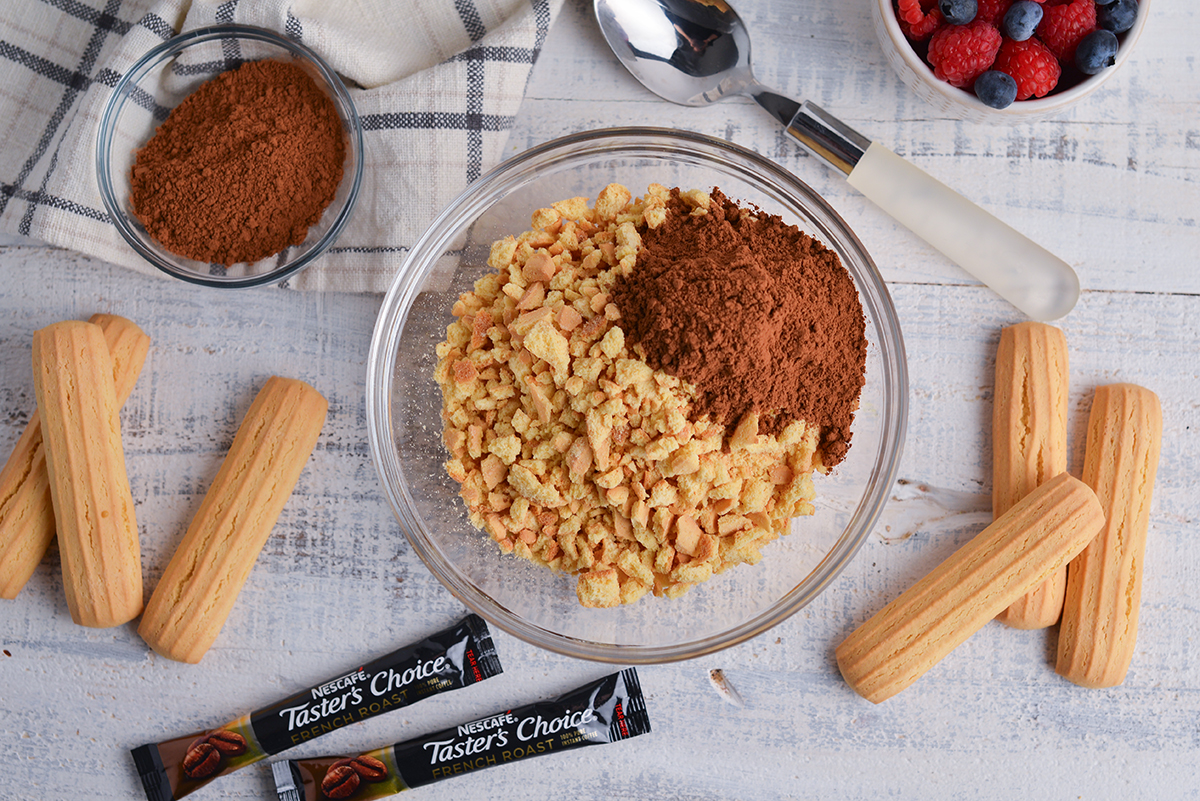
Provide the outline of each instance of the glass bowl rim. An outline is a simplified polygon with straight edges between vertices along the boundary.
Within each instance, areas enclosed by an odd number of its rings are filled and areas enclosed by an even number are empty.
[[[129,68],[115,85],[105,103],[97,133],[95,165],[100,195],[109,218],[123,238],[136,252],[161,271],[184,281],[210,287],[241,289],[280,282],[300,271],[325,252],[339,236],[349,219],[360,194],[364,166],[362,123],[356,107],[344,83],[330,65],[317,53],[305,45],[265,28],[240,24],[220,24],[198,28],[179,34],[147,51]],[[249,276],[229,277],[207,276],[178,268],[147,247],[128,222],[113,188],[109,153],[115,132],[117,118],[132,95],[130,87],[138,84],[151,69],[191,46],[229,37],[263,42],[281,47],[306,60],[316,68],[348,114],[352,152],[356,154],[349,192],[343,205],[331,226],[309,250],[299,257],[269,272]]]
[[[893,302],[875,263],[849,226],[823,198],[796,176],[760,154],[736,144],[700,133],[658,127],[615,127],[584,131],[559,137],[510,157],[460,193],[431,223],[410,250],[382,302],[375,325],[367,361],[366,406],[369,450],[384,492],[407,541],[433,576],[459,601],[507,633],[539,648],[570,657],[620,664],[659,664],[696,658],[742,643],[772,628],[807,605],[841,574],[873,531],[899,471],[907,425],[909,388],[904,342]],[[605,156],[636,156],[655,140],[667,140],[671,147],[711,160],[722,154],[742,158],[745,172],[776,190],[784,190],[801,210],[812,206],[836,225],[866,269],[856,286],[879,333],[882,370],[881,446],[857,506],[839,538],[802,581],[755,616],[721,632],[671,645],[634,645],[598,642],[561,634],[528,622],[475,587],[420,532],[424,525],[414,506],[396,448],[391,423],[392,377],[398,345],[424,276],[415,274],[431,243],[447,239],[480,218],[481,213],[507,195],[505,178],[529,164],[558,154],[567,159],[594,155],[602,147]],[[388,467],[395,468],[400,481],[395,487],[388,480]],[[880,463],[890,451],[890,464]],[[809,585],[815,574],[822,578]]]

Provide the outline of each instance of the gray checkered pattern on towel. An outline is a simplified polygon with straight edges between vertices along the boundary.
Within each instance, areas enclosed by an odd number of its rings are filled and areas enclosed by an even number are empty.
[[[269,28],[300,41],[320,53],[346,81],[364,124],[364,180],[356,212],[336,244],[311,267],[288,281],[293,288],[358,292],[384,292],[408,250],[436,214],[470,183],[500,161],[531,70],[562,0],[93,0],[5,0],[0,7],[0,228],[148,273],[159,274],[120,239],[101,202],[94,170],[95,139],[104,103],[123,74],[143,53],[180,32],[211,24],[235,22]]]

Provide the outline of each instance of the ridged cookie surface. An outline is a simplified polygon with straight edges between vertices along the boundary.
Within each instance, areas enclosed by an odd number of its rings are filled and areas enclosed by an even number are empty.
[[[1029,494],[933,570],[854,631],[836,650],[837,663],[848,684],[867,700],[878,703],[902,691],[1014,601],[1078,554],[1098,533],[1105,520],[1099,502],[1091,488],[1064,472]]]
[[[197,663],[216,638],[314,448],[325,419],[328,403],[320,393],[303,381],[275,376],[268,380],[251,405],[210,488],[149,601],[138,632],[155,651],[173,660]]]
[[[1137,633],[1145,546],[1148,532],[1150,505],[1162,441],[1162,413],[1158,397],[1148,389],[1130,384],[1101,385],[1096,391],[1089,419],[1083,479],[1095,491],[1108,518],[1099,536],[1070,563],[1059,638],[1056,671],[1078,685],[1093,688],[1117,686],[1124,681],[1133,653]]]
[[[993,416],[993,516],[998,519],[1014,504],[1042,483],[1067,470],[1067,422],[1069,377],[1067,344],[1061,329],[1038,322],[1024,322],[1003,329],[997,351]],[[1056,623],[1061,612],[1066,580],[1065,569],[1053,574],[1042,584],[1020,598],[998,616],[999,621],[1016,628],[1027,629],[1043,628]]]
[[[81,625],[104,628],[125,623],[140,614],[143,605],[140,549],[134,506],[127,475],[121,435],[112,358],[102,328],[90,322],[64,321],[36,331],[32,342],[34,384],[41,421],[54,515],[62,561],[64,591],[73,620]]]
[[[35,409],[23,433],[0,474],[0,598],[14,599],[31,576],[55,537],[55,525],[49,478],[47,471],[40,413]],[[119,407],[124,404],[140,375],[151,340],[136,324],[122,317],[108,314],[95,314],[89,320],[102,328],[113,361],[115,391]]]

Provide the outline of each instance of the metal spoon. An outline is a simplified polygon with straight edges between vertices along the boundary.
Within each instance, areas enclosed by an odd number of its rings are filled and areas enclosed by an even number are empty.
[[[806,149],[847,176],[848,182],[882,209],[1034,320],[1054,320],[1067,314],[1076,303],[1080,289],[1077,275],[1068,264],[877,142],[874,142],[809,101],[798,102],[773,92],[755,79],[751,70],[749,33],[738,14],[722,0],[593,0],[600,29],[619,60],[648,90],[673,103],[701,107],[737,94],[751,97],[785,126],[787,133]]]

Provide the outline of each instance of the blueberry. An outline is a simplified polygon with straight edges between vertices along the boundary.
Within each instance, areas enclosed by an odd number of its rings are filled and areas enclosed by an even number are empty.
[[[1100,28],[1117,33],[1121,33],[1130,29],[1136,20],[1138,12],[1138,0],[1115,0],[1115,2],[1097,7],[1097,23]]]
[[[978,12],[977,0],[939,0],[939,8],[946,22],[953,25],[964,25],[974,20]]]
[[[1016,98],[1017,90],[1017,84],[1013,77],[1005,73],[995,70],[989,70],[982,73],[976,80],[974,84],[974,90],[977,97],[985,104],[993,108],[1002,109],[1012,104]]]
[[[1108,5],[1116,1],[1114,0],[1094,0],[1095,5],[1099,6]]]
[[[1098,73],[1114,64],[1118,48],[1118,42],[1115,34],[1107,30],[1099,29],[1087,35],[1080,41],[1077,47],[1075,57],[1076,66],[1084,73],[1090,75]]]
[[[1027,0],[1017,0],[1004,15],[1002,25],[1002,32],[1010,39],[1017,41],[1024,41],[1029,39],[1034,33],[1043,15],[1042,6],[1038,3]]]

